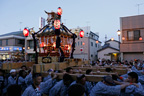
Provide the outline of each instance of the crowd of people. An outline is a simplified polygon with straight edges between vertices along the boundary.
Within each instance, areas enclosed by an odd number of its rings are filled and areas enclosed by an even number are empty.
[[[127,66],[128,69],[127,74],[120,75],[116,73],[112,75],[104,76],[102,81],[96,82],[91,82],[86,80],[86,75],[93,75],[93,71],[90,69],[86,70],[86,74],[78,74],[76,80],[73,80],[72,76],[69,74],[74,74],[74,71],[78,71],[81,72],[81,70],[74,70],[73,68],[69,67],[65,69],[65,71],[61,70],[57,70],[49,69],[48,72],[48,76],[44,77],[41,73],[34,73],[32,68],[27,68],[26,66],[22,66],[20,71],[16,71],[18,70],[12,69],[10,70],[9,74],[4,72],[4,70],[0,69],[0,96],[41,96],[44,94],[47,96],[144,96],[144,70],[143,72],[144,66],[144,62],[140,60],[130,61],[131,62],[126,61],[120,62],[116,62],[108,60],[107,62],[106,60],[102,61],[93,62],[91,66],[106,66],[108,65],[112,66],[116,66],[120,65]],[[58,77],[56,73],[61,73],[59,72],[63,72],[63,78],[61,81]],[[111,72],[114,70],[110,68],[107,68],[106,70],[107,72]],[[82,67],[86,66],[90,66],[86,64]]]

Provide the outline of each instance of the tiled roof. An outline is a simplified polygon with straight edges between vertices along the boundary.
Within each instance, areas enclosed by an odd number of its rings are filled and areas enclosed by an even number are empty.
[[[23,31],[15,31],[17,32],[12,32],[0,35],[0,37],[3,36],[15,35],[19,36],[23,36],[24,38],[23,33]]]

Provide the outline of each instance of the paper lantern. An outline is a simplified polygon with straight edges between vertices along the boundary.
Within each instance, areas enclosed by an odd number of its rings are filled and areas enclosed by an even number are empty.
[[[79,34],[82,39],[84,36],[84,31],[80,31],[80,34]]]
[[[55,20],[54,23],[54,28],[56,29],[60,29],[60,20]]]
[[[62,15],[62,11],[61,7],[59,7],[57,13],[58,15]]]
[[[23,34],[26,38],[29,34],[29,30],[25,28],[23,31]]]

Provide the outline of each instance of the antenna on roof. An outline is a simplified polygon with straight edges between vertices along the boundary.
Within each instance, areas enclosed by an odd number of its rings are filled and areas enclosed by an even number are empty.
[[[107,35],[105,35],[105,43],[107,40]]]
[[[135,5],[138,7],[138,16],[139,14],[139,9],[140,5],[143,5],[144,3],[139,4]]]
[[[22,22],[19,22],[20,26],[20,32],[21,30],[21,26]]]
[[[87,22],[87,37],[89,33],[88,27],[88,24],[91,22],[87,21],[86,24]]]

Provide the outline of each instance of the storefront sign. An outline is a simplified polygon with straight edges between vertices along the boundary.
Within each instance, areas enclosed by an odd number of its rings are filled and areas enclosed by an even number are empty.
[[[0,47],[0,51],[9,51],[11,49],[8,47]]]
[[[22,47],[13,47],[13,50],[16,51],[17,50],[22,51]]]

